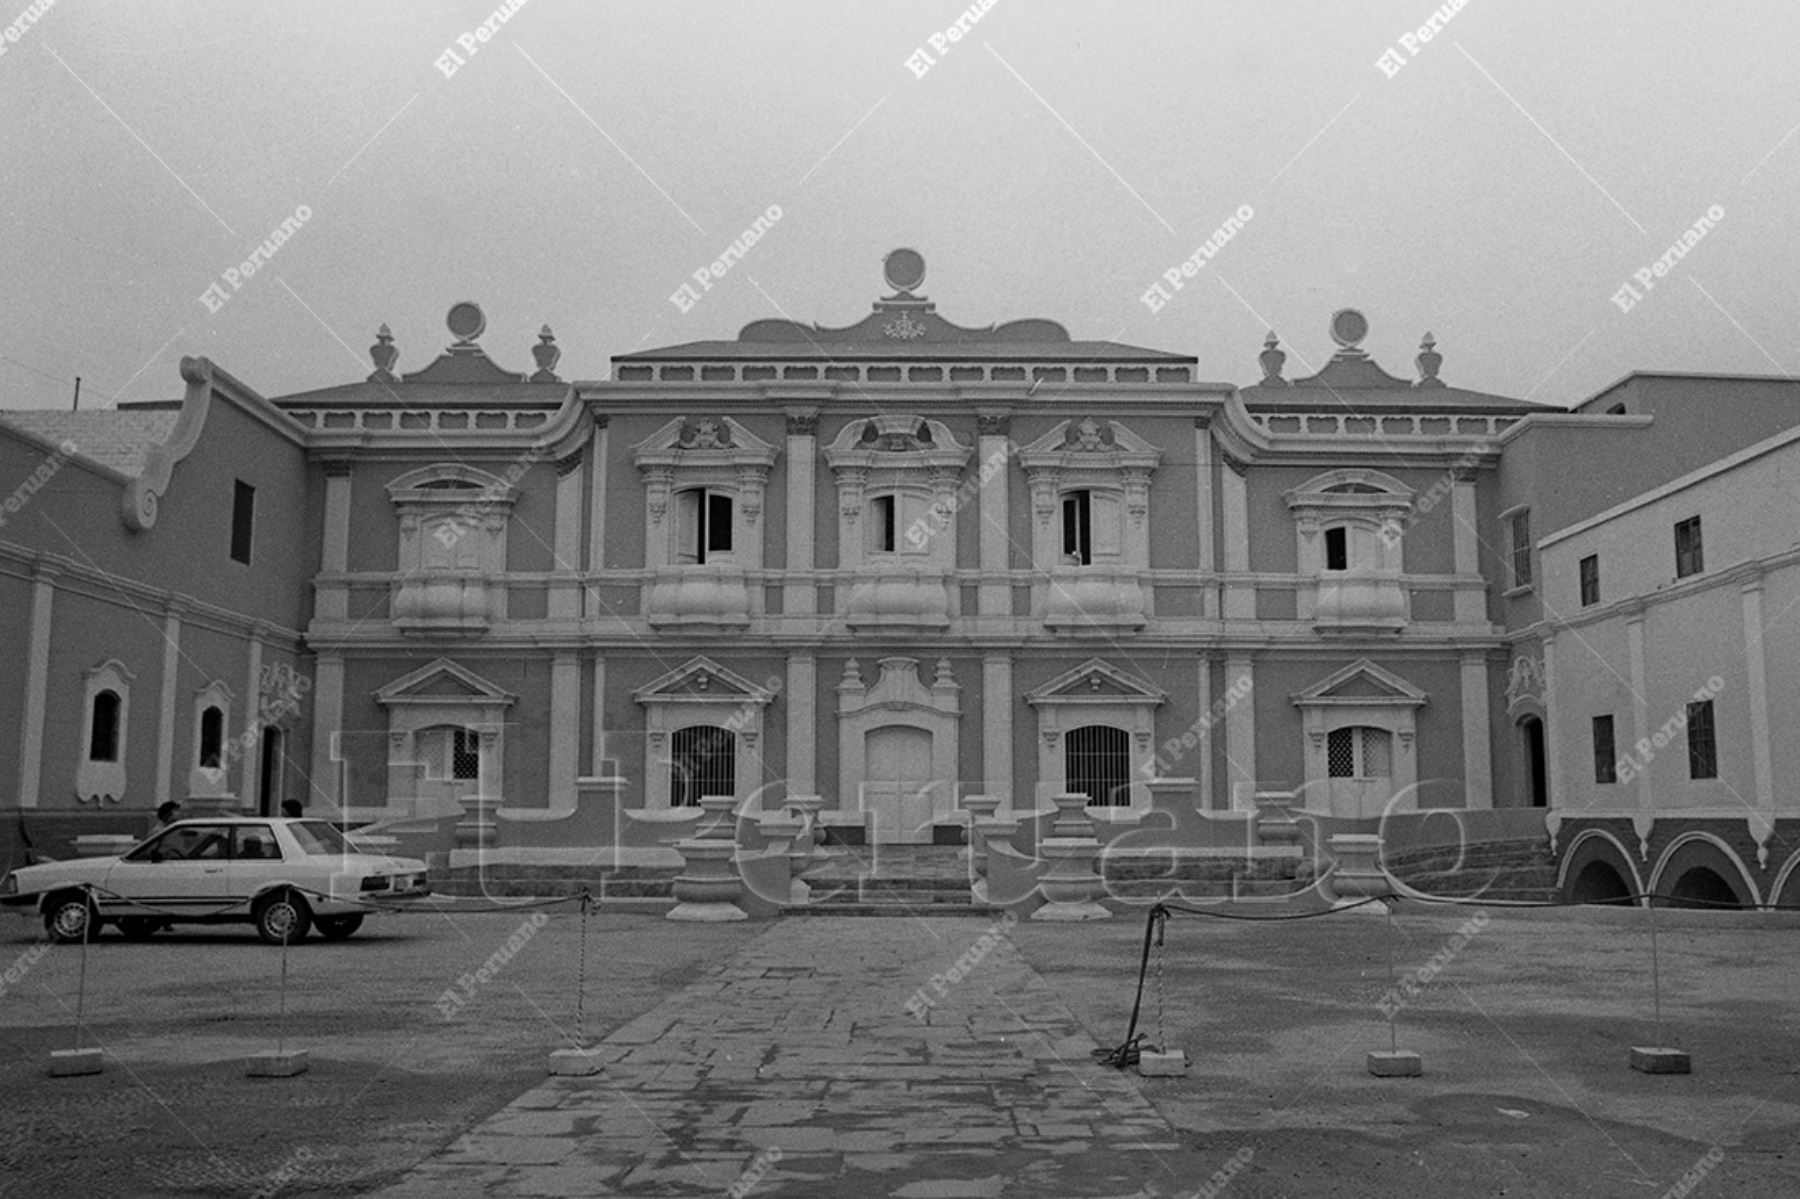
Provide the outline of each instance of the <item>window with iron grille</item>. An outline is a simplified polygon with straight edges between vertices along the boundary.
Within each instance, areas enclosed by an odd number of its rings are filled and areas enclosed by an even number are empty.
[[[1582,606],[1590,606],[1600,602],[1600,585],[1598,555],[1589,555],[1579,560],[1580,602]]]
[[[203,768],[216,769],[221,765],[224,736],[224,713],[218,706],[208,706],[202,712],[200,722],[198,765]]]
[[[1390,734],[1386,730],[1364,726],[1351,726],[1331,730],[1327,735],[1327,776],[1333,778],[1376,778],[1391,777],[1392,771]]]
[[[1070,731],[1065,738],[1065,774],[1067,791],[1087,794],[1090,806],[1128,806],[1130,802],[1130,739],[1126,730],[1105,726],[1084,726]]]
[[[1701,519],[1698,515],[1677,523],[1674,527],[1676,566],[1676,577],[1681,578],[1704,571]]]
[[[1510,536],[1510,559],[1513,587],[1527,587],[1533,584],[1530,510],[1522,510],[1512,515],[1509,522]]]
[[[1712,700],[1689,702],[1686,708],[1689,769],[1691,779],[1718,778],[1716,736]]]
[[[1592,732],[1595,780],[1598,784],[1611,784],[1617,781],[1614,719],[1611,714],[1592,717]]]
[[[480,778],[480,760],[479,733],[470,729],[454,729],[451,735],[451,776],[452,780],[472,781]]]
[[[735,732],[714,726],[690,726],[676,731],[671,737],[670,802],[672,806],[696,806],[702,797],[716,795],[735,795]]]

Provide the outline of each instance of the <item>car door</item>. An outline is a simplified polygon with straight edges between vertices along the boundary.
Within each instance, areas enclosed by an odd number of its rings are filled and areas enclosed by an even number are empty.
[[[229,865],[230,893],[241,901],[247,901],[270,883],[289,878],[293,871],[285,861],[281,843],[270,824],[260,823],[242,823],[233,826]]]
[[[231,825],[183,821],[133,851],[108,873],[100,899],[102,911],[138,910],[146,914],[199,917],[218,912],[231,903],[228,868]]]

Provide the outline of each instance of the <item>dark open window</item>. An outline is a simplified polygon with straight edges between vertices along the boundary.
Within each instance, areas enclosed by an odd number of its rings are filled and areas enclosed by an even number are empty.
[[[1090,492],[1084,489],[1067,492],[1062,496],[1063,550],[1065,564],[1091,565],[1093,561],[1092,506]]]
[[[1704,571],[1701,519],[1698,515],[1679,522],[1674,526],[1676,565],[1676,577],[1681,578]]]
[[[121,699],[117,692],[103,689],[94,695],[92,706],[88,759],[97,762],[114,762],[118,760],[122,706]]]
[[[230,555],[233,560],[248,565],[251,561],[254,518],[255,488],[240,480],[234,482]]]
[[[1716,736],[1712,700],[1689,702],[1686,707],[1689,771],[1690,779],[1706,779],[1718,777]]]
[[[1333,571],[1348,570],[1348,559],[1347,528],[1339,526],[1325,529],[1325,569]]]
[[[218,706],[209,706],[202,711],[200,722],[199,751],[198,763],[202,768],[215,769],[221,766],[224,737],[224,714]]]
[[[1611,714],[1592,717],[1592,733],[1595,782],[1601,784],[1611,784],[1617,781],[1614,719]]]
[[[884,495],[872,498],[870,509],[871,520],[868,531],[868,549],[875,552],[894,552],[896,547],[896,514],[897,496]]]
[[[1598,555],[1589,555],[1579,560],[1580,602],[1582,606],[1589,606],[1600,602],[1600,586]]]
[[[709,556],[729,553],[732,549],[733,497],[729,494],[700,489],[693,489],[677,493],[676,562],[683,564],[703,564],[709,560]]]
[[[1100,806],[1129,806],[1131,775],[1128,734],[1124,730],[1106,726],[1084,726],[1070,731],[1066,736],[1065,757],[1065,773],[1068,791],[1087,794],[1089,804]]]

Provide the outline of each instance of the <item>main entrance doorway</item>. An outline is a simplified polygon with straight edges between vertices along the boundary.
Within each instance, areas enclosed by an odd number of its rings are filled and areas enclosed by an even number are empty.
[[[870,730],[866,735],[866,778],[861,787],[863,810],[873,813],[873,836],[878,843],[927,844],[932,840],[933,800],[937,784],[933,777],[932,735],[927,730],[906,726],[888,726]]]

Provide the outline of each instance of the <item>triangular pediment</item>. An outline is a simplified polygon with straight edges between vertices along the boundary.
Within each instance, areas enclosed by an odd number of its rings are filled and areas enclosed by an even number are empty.
[[[440,658],[376,690],[375,697],[378,703],[387,704],[417,702],[454,702],[511,705],[517,697],[448,658]]]
[[[1292,701],[1298,706],[1319,705],[1417,706],[1427,703],[1427,694],[1399,676],[1367,659],[1360,659],[1332,674],[1292,697]]]
[[[1127,673],[1098,658],[1094,658],[1058,676],[1042,686],[1026,693],[1027,702],[1034,705],[1045,703],[1119,703],[1159,705],[1167,700],[1167,693],[1147,682]]]
[[[1111,420],[1102,421],[1090,416],[1061,421],[1020,451],[1021,460],[1029,467],[1039,465],[1090,466],[1106,468],[1128,465],[1154,467],[1160,459],[1162,451],[1119,421]]]
[[[758,684],[704,656],[698,656],[634,691],[634,698],[640,703],[677,702],[704,702],[768,704],[775,694],[770,688]]]

